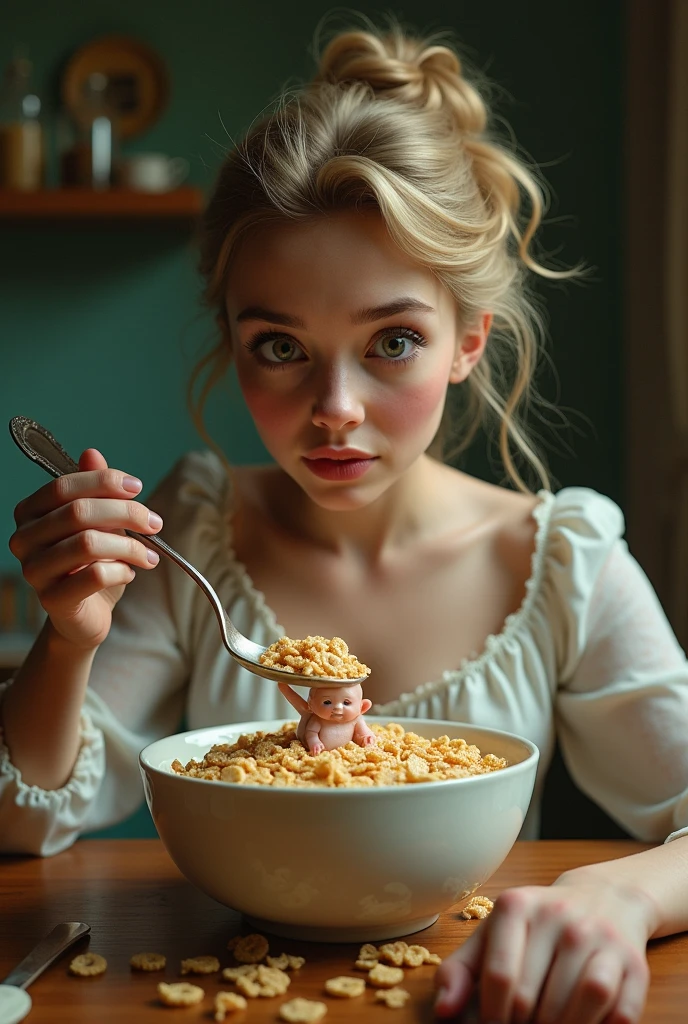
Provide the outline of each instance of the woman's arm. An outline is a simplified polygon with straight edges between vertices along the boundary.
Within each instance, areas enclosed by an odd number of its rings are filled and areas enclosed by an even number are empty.
[[[609,884],[626,887],[637,892],[652,907],[650,940],[688,930],[688,836],[681,836],[673,841],[649,850],[622,858],[574,869],[562,875],[554,885],[582,882]]]

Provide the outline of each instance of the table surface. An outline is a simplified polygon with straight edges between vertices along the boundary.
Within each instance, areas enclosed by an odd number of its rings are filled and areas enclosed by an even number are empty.
[[[54,962],[30,988],[34,1007],[28,1019],[32,1024],[114,1022],[132,1024],[165,1021],[168,1010],[157,1001],[157,981],[191,980],[206,990],[203,1002],[193,1008],[175,1010],[172,1021],[212,1021],[214,994],[234,988],[217,974],[198,978],[178,975],[181,958],[212,954],[225,966],[234,963],[226,948],[227,940],[242,929],[241,917],[195,889],[182,877],[158,840],[82,840],[69,850],[52,858],[0,857],[0,979],[4,978],[42,937],[62,920],[82,921],[91,925],[91,934]],[[295,996],[324,1000],[328,1005],[327,1023],[351,1020],[353,1012],[360,1022],[385,1022],[390,1011],[394,1024],[432,1021],[432,966],[406,970],[404,984],[413,997],[403,1009],[392,1011],[375,1001],[371,988],[355,1000],[337,1000],[323,996],[323,982],[331,976],[359,973],[352,969],[357,945],[310,944],[271,938],[271,953],[290,952],[305,956],[308,963],[294,976],[287,997],[250,1000],[247,1011],[227,1018],[239,1024],[277,1022],[280,1003]],[[503,889],[518,885],[551,883],[564,869],[622,856],[647,848],[635,842],[541,841],[517,843],[500,869],[480,891],[494,899]],[[643,1024],[685,1023],[688,1001],[688,933],[650,943],[648,952],[652,980]],[[443,956],[462,943],[478,925],[450,911],[413,939]],[[96,978],[78,978],[68,974],[69,959],[88,948],[107,957],[108,970]],[[128,958],[139,951],[156,951],[167,955],[166,971],[151,974],[132,972]],[[467,1023],[476,1019],[473,1010],[460,1018]]]

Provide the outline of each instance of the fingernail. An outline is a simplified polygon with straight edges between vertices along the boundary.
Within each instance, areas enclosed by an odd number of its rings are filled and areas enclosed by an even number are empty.
[[[147,549],[147,558],[149,563],[153,565],[157,564],[159,561],[159,556],[157,552],[151,549]]]
[[[124,489],[132,493],[137,493],[141,490],[143,485],[141,480],[132,476],[124,476],[122,483]]]
[[[157,514],[153,512],[150,512],[148,518],[148,523],[151,529],[160,529],[163,523],[162,518]]]

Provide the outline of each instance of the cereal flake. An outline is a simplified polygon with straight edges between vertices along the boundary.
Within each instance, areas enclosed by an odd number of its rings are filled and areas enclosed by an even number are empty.
[[[151,972],[164,969],[166,965],[166,957],[158,953],[143,952],[132,955],[130,959],[130,966],[135,970]]]
[[[107,962],[104,957],[95,953],[88,952],[79,955],[72,959],[69,969],[72,974],[83,977],[94,976],[104,973],[107,967]]]
[[[280,1018],[290,1024],[315,1024],[323,1018],[327,1012],[327,1005],[322,1002],[297,997],[281,1005],[279,1011]]]
[[[375,1000],[379,1002],[383,1002],[390,1008],[402,1008],[406,1003],[410,997],[410,993],[406,990],[398,987],[394,987],[389,989],[379,990],[375,993]]]
[[[242,996],[232,992],[225,992],[221,991],[215,995],[215,1020],[221,1022],[225,1020],[226,1015],[242,1010],[246,1009],[247,1005],[246,999]]]
[[[204,997],[204,990],[198,986],[185,982],[167,984],[169,983],[160,982],[157,987],[159,998],[164,1005],[172,1007],[178,1007],[191,1006],[200,1002]]]
[[[325,991],[330,995],[339,998],[354,998],[362,995],[365,990],[365,979],[346,976],[339,976],[325,981]]]

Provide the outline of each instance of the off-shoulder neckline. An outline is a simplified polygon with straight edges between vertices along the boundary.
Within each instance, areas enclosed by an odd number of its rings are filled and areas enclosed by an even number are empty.
[[[526,581],[524,597],[519,607],[507,616],[500,631],[487,636],[480,654],[465,657],[457,668],[445,670],[439,679],[422,683],[410,691],[387,703],[373,705],[371,713],[396,713],[420,699],[428,697],[480,670],[484,664],[510,643],[514,636],[529,619],[543,580],[548,543],[549,527],[555,496],[553,492],[541,488],[536,495],[538,500],[531,511],[536,527],[529,576]],[[266,600],[264,593],[255,586],[244,563],[239,560],[235,551],[232,522],[234,509],[231,480],[227,476],[223,499],[223,510],[225,548],[235,580],[243,594],[268,631],[277,639],[285,634],[285,629],[278,621],[275,613]]]

